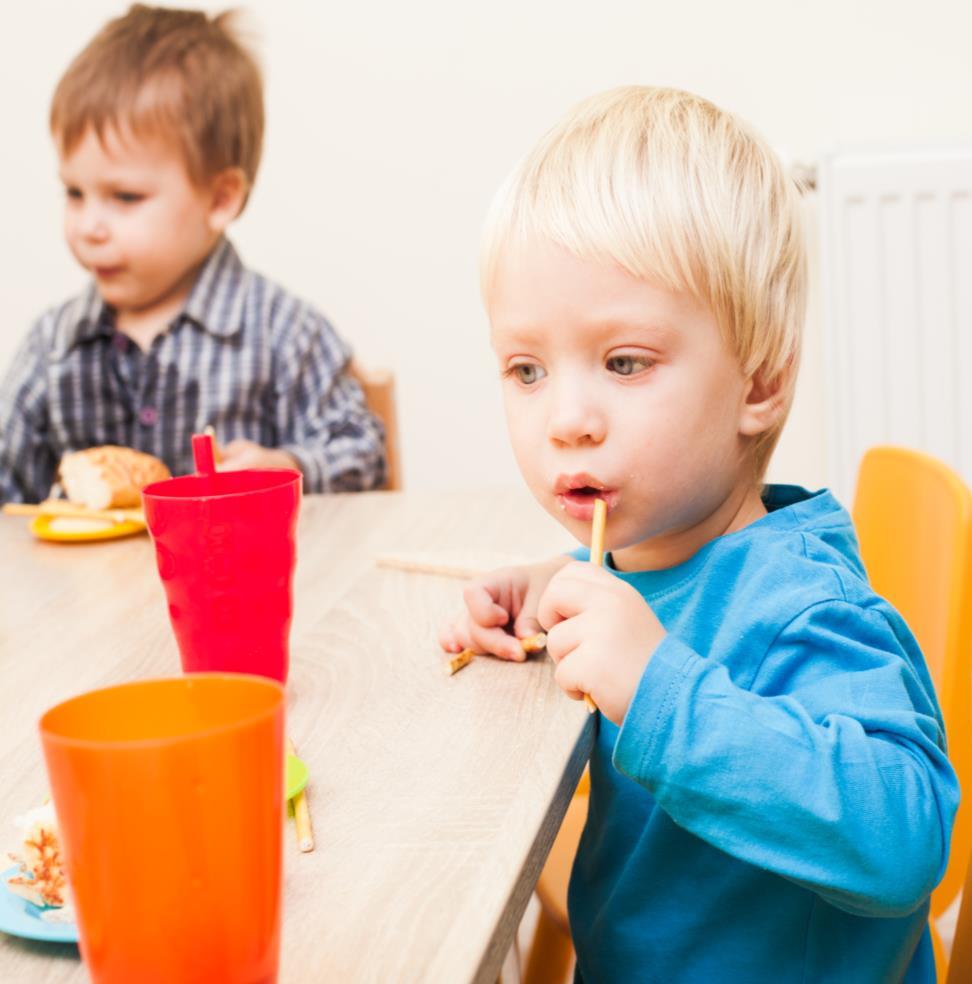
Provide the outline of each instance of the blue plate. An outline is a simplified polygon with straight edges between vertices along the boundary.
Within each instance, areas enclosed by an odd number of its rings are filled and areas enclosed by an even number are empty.
[[[41,918],[41,914],[46,910],[9,891],[6,880],[19,874],[19,868],[15,866],[3,872],[0,876],[0,931],[30,939],[54,942],[78,943],[78,931],[75,923],[52,923]]]

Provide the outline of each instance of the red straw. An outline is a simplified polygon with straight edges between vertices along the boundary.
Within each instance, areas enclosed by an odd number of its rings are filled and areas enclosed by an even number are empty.
[[[197,475],[208,477],[214,475],[216,471],[214,442],[212,436],[205,434],[193,434],[192,439],[192,447],[195,467]]]

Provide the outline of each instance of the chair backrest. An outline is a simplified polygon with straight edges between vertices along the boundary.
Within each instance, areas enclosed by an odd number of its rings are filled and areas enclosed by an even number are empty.
[[[350,373],[362,388],[368,408],[384,424],[386,444],[386,476],[383,488],[387,490],[398,490],[402,487],[401,464],[399,448],[394,375],[391,371],[382,369],[366,369],[353,360],[350,366]]]
[[[963,892],[948,967],[947,984],[968,984],[972,979],[972,863],[969,864]],[[946,978],[940,975],[940,980],[945,984]]]
[[[928,665],[943,712],[951,760],[964,790],[972,790],[972,555],[972,493],[955,471],[933,457],[908,449],[884,446],[870,449],[861,461],[853,511],[863,561],[873,588],[900,612],[916,637]],[[972,804],[965,795],[956,818],[947,873],[932,897],[931,914],[936,917],[951,904],[963,884],[972,844]]]

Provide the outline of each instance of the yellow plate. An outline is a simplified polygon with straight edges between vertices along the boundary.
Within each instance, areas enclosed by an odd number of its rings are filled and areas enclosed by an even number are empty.
[[[146,528],[145,522],[127,521],[119,523],[59,516],[41,515],[33,519],[30,525],[31,532],[40,539],[55,542],[86,542],[115,539],[143,532]],[[93,528],[96,522],[102,528]]]

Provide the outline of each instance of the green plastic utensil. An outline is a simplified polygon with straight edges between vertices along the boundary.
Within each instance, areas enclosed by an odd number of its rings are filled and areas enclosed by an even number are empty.
[[[287,753],[285,765],[285,793],[288,800],[292,799],[300,793],[306,785],[308,780],[308,770],[306,764],[293,754]]]

